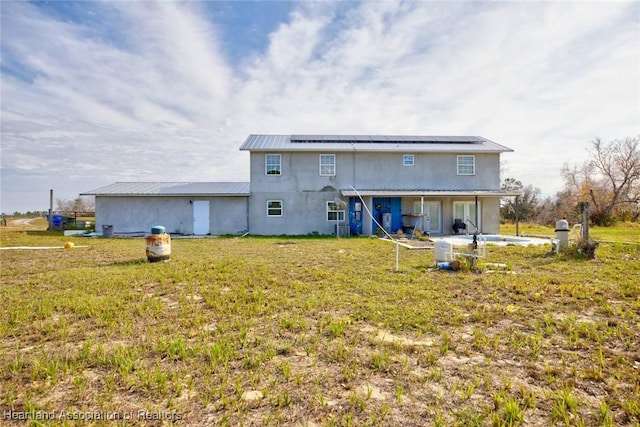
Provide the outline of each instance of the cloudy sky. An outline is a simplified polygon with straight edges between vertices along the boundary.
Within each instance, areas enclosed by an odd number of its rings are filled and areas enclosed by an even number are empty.
[[[248,153],[237,150],[249,133],[279,133],[481,135],[516,150],[503,156],[508,166],[503,177],[514,177],[553,196],[562,184],[559,171],[564,162],[576,163],[586,159],[589,143],[596,137],[608,140],[640,134],[640,2],[430,2],[426,1],[306,2],[176,2],[162,1],[21,2],[1,1],[1,212],[47,209],[50,187],[56,191],[56,198],[74,199],[79,193],[118,181],[248,181]]]

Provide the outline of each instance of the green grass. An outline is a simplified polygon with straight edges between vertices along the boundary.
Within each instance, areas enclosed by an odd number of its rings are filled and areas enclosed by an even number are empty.
[[[549,256],[549,247],[488,247],[486,261],[507,264],[508,270],[483,274],[437,271],[431,250],[400,251],[400,271],[395,271],[394,245],[370,237],[346,239],[266,237],[173,240],[170,262],[147,263],[143,239],[85,239],[41,231],[34,225],[32,229],[0,228],[0,245],[60,246],[67,240],[90,247],[67,250],[2,250],[0,278],[0,411],[132,414],[133,422],[142,423],[138,411],[181,418],[181,425],[293,424],[344,425],[638,425],[640,418],[640,245],[602,243],[593,261],[570,255]],[[606,231],[607,240],[639,241],[640,229],[630,225]],[[64,425],[65,420],[55,419],[45,425]]]

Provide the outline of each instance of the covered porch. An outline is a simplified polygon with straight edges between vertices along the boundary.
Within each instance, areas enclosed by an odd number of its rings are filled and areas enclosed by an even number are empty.
[[[351,235],[375,235],[380,227],[389,233],[396,233],[399,229],[408,234],[418,229],[422,234],[439,235],[447,235],[454,234],[454,223],[458,232],[493,234],[499,233],[500,217],[500,199],[504,197],[516,197],[520,194],[498,190],[362,190],[352,189],[341,191],[342,196],[348,199],[347,221]]]

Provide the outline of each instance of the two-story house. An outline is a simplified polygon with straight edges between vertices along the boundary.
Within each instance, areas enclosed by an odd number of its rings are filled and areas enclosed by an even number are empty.
[[[513,150],[481,137],[461,136],[299,135],[250,135],[240,149],[250,151],[250,167],[249,230],[255,234],[305,234],[315,232],[322,234],[334,233],[337,222],[346,224],[352,234],[373,234],[378,226],[371,216],[389,232],[415,227],[436,234],[450,234],[455,218],[467,224],[467,231],[499,232],[499,200],[507,194],[500,190],[500,154]]]
[[[250,183],[118,183],[82,194],[96,196],[96,227],[110,223],[116,232],[144,231],[156,224],[164,224],[168,231],[189,234],[234,234],[246,229],[250,234],[267,235],[333,234],[337,229],[344,233],[371,235],[377,231],[378,224],[390,232],[415,228],[435,234],[450,234],[456,219],[466,225],[468,231],[478,231],[488,234],[499,232],[499,202],[501,197],[515,195],[500,190],[500,154],[512,150],[485,138],[473,136],[300,135],[250,135],[239,149],[250,153]]]

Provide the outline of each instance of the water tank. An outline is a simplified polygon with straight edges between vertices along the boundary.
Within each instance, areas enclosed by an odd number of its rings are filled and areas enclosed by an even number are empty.
[[[452,257],[452,244],[448,242],[444,241],[435,241],[434,254],[435,260],[438,264],[438,262],[443,262],[450,261]]]

